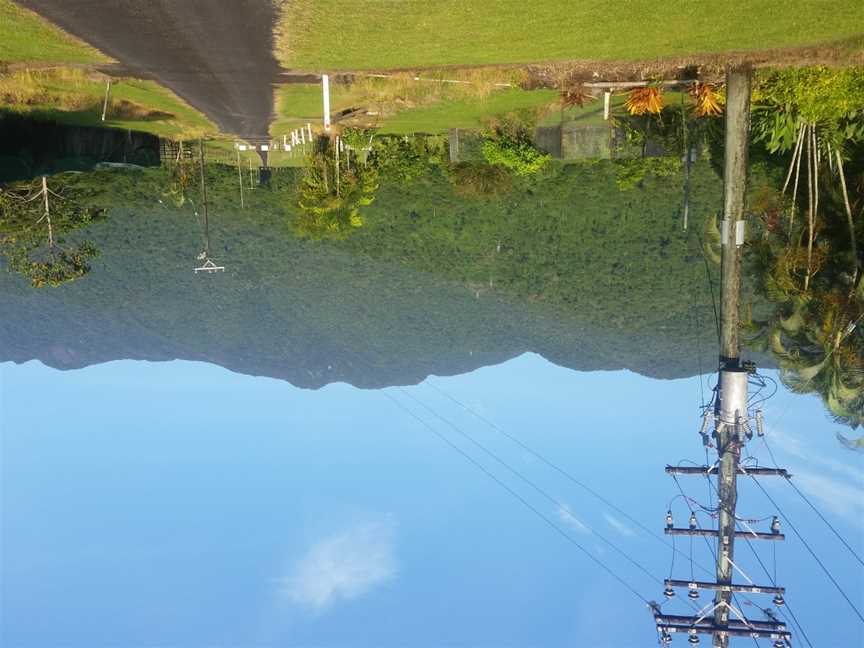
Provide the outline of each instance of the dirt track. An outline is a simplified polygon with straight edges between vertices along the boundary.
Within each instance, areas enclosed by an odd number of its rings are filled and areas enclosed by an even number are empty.
[[[275,18],[272,0],[15,0],[21,5],[31,9],[120,62],[132,73],[157,80],[209,117],[224,131],[248,138],[266,137],[273,109],[273,84],[279,73],[279,67],[272,54],[272,34]]]

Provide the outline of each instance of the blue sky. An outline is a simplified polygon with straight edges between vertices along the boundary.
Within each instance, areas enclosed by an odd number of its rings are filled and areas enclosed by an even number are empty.
[[[2,601],[2,646],[27,648],[178,647],[565,646],[650,646],[657,637],[645,605],[497,484],[390,400],[395,399],[471,456],[648,599],[661,599],[660,586],[601,540],[600,534],[658,579],[669,576],[671,550],[500,435],[427,384],[378,392],[337,384],[318,391],[301,390],[277,380],[239,375],[205,363],[119,361],[65,373],[36,363],[0,365],[2,448]],[[698,434],[698,379],[659,382],[627,372],[574,372],[528,354],[504,364],[430,382],[565,468],[638,521],[661,534],[667,505],[677,491],[663,470],[666,463],[704,459]],[[818,399],[781,392],[766,405],[769,440],[778,460],[860,553],[864,553],[862,456],[843,449],[833,436],[842,429],[827,418]],[[787,527],[787,541],[778,546],[778,580],[788,588],[788,598],[814,646],[856,645],[864,641],[864,628]],[[775,480],[766,486],[859,606],[864,605],[863,571],[788,486]],[[517,469],[564,508],[548,501],[411,398],[421,402]],[[742,483],[738,514],[759,519],[776,512],[757,489]],[[767,581],[745,546],[738,545],[739,564],[757,582]],[[691,497],[707,500],[705,480],[690,476],[682,482]],[[712,564],[704,544],[695,544],[694,559],[703,566]],[[689,559],[677,557],[674,574],[688,579]],[[767,565],[772,566],[771,547],[756,543]],[[687,514],[679,501],[676,511],[683,526]],[[751,451],[769,464],[759,443]],[[759,619],[758,610],[745,604],[744,612]]]

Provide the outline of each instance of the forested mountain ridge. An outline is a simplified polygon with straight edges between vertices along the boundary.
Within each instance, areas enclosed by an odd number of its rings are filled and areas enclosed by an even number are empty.
[[[310,389],[340,381],[367,388],[416,383],[431,375],[458,374],[532,351],[573,370],[629,369],[656,378],[683,377],[708,369],[716,356],[711,299],[697,233],[720,200],[720,182],[707,165],[699,165],[693,179],[690,231],[683,232],[680,221],[681,177],[651,177],[631,189],[618,188],[614,163],[565,166],[496,200],[470,200],[458,196],[438,168],[408,184],[383,181],[377,199],[365,212],[365,225],[343,241],[305,241],[292,236],[289,221],[296,206],[290,170],[275,178],[273,188],[250,191],[251,208],[237,209],[234,169],[209,168],[212,201],[210,225],[213,255],[227,272],[204,277],[191,272],[203,242],[193,200],[168,202],[162,170],[93,173],[88,199],[111,208],[109,217],[75,236],[86,236],[102,250],[89,276],[56,288],[32,290],[19,275],[0,274],[0,360],[37,360],[59,368],[74,368],[117,359],[167,360],[177,358],[215,363],[234,371],[283,379]]]

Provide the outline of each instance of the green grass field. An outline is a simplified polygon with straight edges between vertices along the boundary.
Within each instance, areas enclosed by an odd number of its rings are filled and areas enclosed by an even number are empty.
[[[811,45],[864,35],[864,13],[860,0],[727,0],[723,2],[700,2],[643,0],[615,3],[593,0],[568,3],[557,0],[486,0],[482,2],[443,0],[433,4],[419,0],[333,0],[323,3],[312,0],[294,0],[285,3],[277,41],[278,58],[287,68],[322,70],[374,69],[531,62],[580,59],[595,60],[625,59],[632,60]]]
[[[480,100],[470,98],[450,101],[443,101],[434,105],[415,108],[401,112],[383,121],[380,132],[396,134],[427,133],[442,133],[451,128],[459,128],[468,129],[481,127],[485,119],[524,109],[542,108],[558,100],[558,92],[551,90],[540,90],[528,91],[514,88],[497,91]]]
[[[452,128],[480,128],[484,119],[522,109],[542,108],[556,101],[559,93],[551,90],[526,91],[515,88],[493,90],[486,96],[445,98],[430,104],[404,108],[389,116],[383,117],[377,124],[383,134],[440,133]],[[322,87],[316,84],[292,84],[280,88],[277,94],[277,118],[270,130],[272,134],[278,135],[307,122],[318,125],[323,118]],[[333,84],[331,88],[331,109],[333,113],[354,106],[368,107],[361,95],[350,87]],[[375,117],[369,116],[370,121],[376,121]]]
[[[126,119],[119,117],[106,119],[106,123],[101,122],[101,115],[91,111],[71,119],[80,119],[79,125],[94,126],[104,125],[113,128],[121,128],[149,132],[156,135],[174,138],[191,138],[218,132],[215,125],[200,113],[186,104],[170,91],[151,81],[126,79],[112,85],[112,96],[115,101],[124,100],[171,116],[158,119]],[[99,99],[105,87],[99,84]]]
[[[32,12],[19,7],[8,0],[0,0],[0,62],[26,61],[31,62],[96,63],[111,61],[110,59],[88,45],[53,26]]]
[[[170,91],[151,81],[125,79],[112,81],[109,107],[105,122],[101,121],[106,81],[77,69],[58,68],[49,70],[15,71],[0,79],[0,103],[3,109],[11,112],[36,115],[67,125],[130,129],[172,138],[191,138],[216,133],[216,127],[201,114],[186,104]]]

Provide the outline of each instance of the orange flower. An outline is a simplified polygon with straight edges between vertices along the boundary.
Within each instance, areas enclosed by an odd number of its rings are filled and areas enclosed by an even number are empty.
[[[630,91],[625,107],[631,115],[641,115],[647,113],[651,113],[656,114],[660,113],[664,105],[662,93],[659,87],[650,87],[638,88]]]
[[[690,93],[694,100],[695,104],[695,112],[697,116],[714,116],[722,113],[722,99],[714,85],[707,83],[696,82],[690,89]]]

